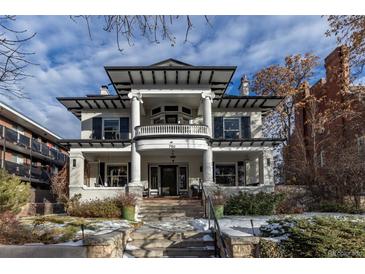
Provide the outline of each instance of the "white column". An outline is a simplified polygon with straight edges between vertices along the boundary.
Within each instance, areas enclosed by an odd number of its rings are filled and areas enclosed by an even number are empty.
[[[131,182],[128,183],[127,191],[141,197],[143,193],[143,187],[141,181],[141,157],[136,147],[136,143],[134,139],[135,135],[135,127],[140,126],[140,111],[141,95],[137,93],[129,92],[128,96],[131,100],[131,136],[132,140],[131,145]]]
[[[203,183],[206,184],[213,184],[213,154],[211,146],[209,146],[207,150],[203,151]]]
[[[212,136],[213,129],[211,128],[213,127],[212,120],[212,101],[214,97],[214,93],[210,92],[204,92],[203,94],[202,92],[203,106],[203,121],[204,123],[208,128],[209,135]],[[207,144],[209,145],[208,149],[203,152],[203,180],[204,184],[213,184],[213,154],[212,149],[210,143]]]
[[[204,124],[208,126],[208,130],[211,137],[213,132],[212,127],[213,126],[212,121],[212,101],[214,97],[214,93],[210,92],[208,93],[202,93],[203,103],[203,120]]]
[[[77,188],[82,188],[84,184],[84,158],[83,153],[79,151],[75,151],[71,150],[69,159],[70,163],[70,168],[69,170],[70,174],[69,182],[70,190],[74,187]]]

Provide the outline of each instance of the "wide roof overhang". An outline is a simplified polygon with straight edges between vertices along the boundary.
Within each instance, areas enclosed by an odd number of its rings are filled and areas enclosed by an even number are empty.
[[[78,118],[81,119],[81,111],[87,109],[105,109],[103,110],[112,109],[124,109],[130,107],[130,99],[125,96],[101,95],[99,96],[73,97],[57,97],[57,100],[62,104]]]
[[[63,139],[58,143],[66,147],[71,148],[122,148],[127,146],[131,144],[131,139],[109,140],[85,139]]]
[[[226,146],[233,147],[240,147],[244,146],[249,147],[255,147],[272,146],[276,146],[281,144],[286,140],[283,138],[252,138],[248,139],[212,139],[211,142],[213,147],[228,147]]]
[[[214,98],[212,107],[215,108],[254,108],[271,109],[276,107],[285,97],[279,96],[240,96],[226,95],[220,98]]]
[[[153,65],[151,66],[106,66],[105,70],[118,94],[126,95],[132,88],[147,86],[149,87],[165,85],[170,86],[176,85],[199,86],[208,86],[219,97],[223,95],[229,85],[237,66],[191,66],[187,65],[179,66],[167,66]]]

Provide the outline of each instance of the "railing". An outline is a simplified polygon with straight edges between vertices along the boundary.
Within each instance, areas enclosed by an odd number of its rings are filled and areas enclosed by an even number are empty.
[[[208,225],[209,229],[211,229],[214,235],[215,252],[215,256],[218,257],[228,258],[229,256],[227,247],[220,229],[219,223],[215,213],[214,206],[214,205],[209,194],[206,193],[202,182],[201,181],[200,185],[202,193],[202,202],[204,206],[205,217],[208,219]],[[212,223],[213,221],[213,225],[211,225]]]
[[[202,136],[204,137],[209,135],[208,127],[204,125],[170,124],[160,124],[156,125],[139,126],[135,128],[135,137],[146,136],[171,135],[194,136]]]
[[[49,148],[45,143],[41,142],[34,138],[29,137],[14,130],[0,125],[0,139],[4,139],[8,142],[25,148],[30,149],[35,152],[39,153],[56,161],[62,165],[67,159],[66,155],[53,148]],[[5,129],[5,134],[3,134],[3,129]]]
[[[29,177],[29,172],[30,170],[28,165],[15,163],[10,161],[5,161],[5,167],[8,172],[22,177]]]

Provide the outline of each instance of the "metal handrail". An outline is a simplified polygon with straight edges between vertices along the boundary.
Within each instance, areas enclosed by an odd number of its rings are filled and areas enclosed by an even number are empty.
[[[229,257],[229,255],[227,247],[222,234],[221,231],[219,223],[214,210],[214,206],[210,195],[206,193],[202,183],[200,183],[202,192],[202,201],[204,208],[204,212],[205,216],[208,220],[208,226],[210,230],[211,228],[214,234],[215,253],[216,257],[230,258]],[[211,226],[211,219],[213,222],[213,226]],[[218,245],[218,240],[220,243],[220,245]],[[207,206],[208,203],[208,208]]]

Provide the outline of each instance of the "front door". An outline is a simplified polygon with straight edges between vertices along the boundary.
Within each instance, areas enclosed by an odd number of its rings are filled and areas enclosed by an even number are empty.
[[[160,166],[161,180],[161,194],[164,196],[173,196],[177,195],[177,166],[173,165],[162,165],[164,166]]]

